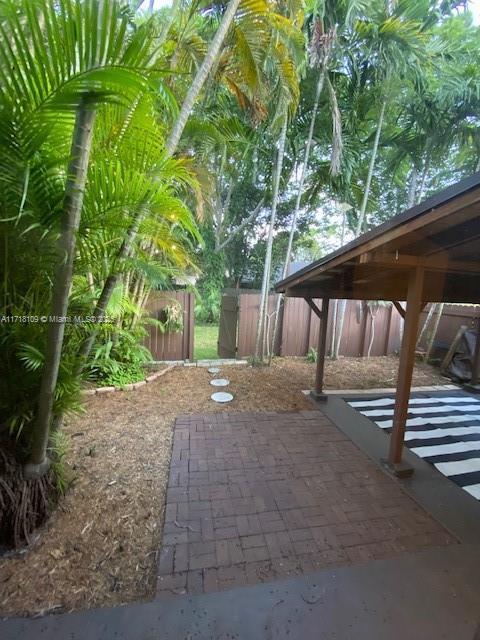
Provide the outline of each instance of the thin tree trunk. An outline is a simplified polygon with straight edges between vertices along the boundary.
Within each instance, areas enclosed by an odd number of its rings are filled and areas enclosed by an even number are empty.
[[[416,346],[419,347],[422,339],[434,313],[436,308],[436,304],[431,305],[424,323],[421,329],[418,337]]]
[[[277,158],[273,187],[271,212],[267,242],[261,293],[255,345],[255,361],[263,361],[262,334],[264,329],[265,319],[265,315],[268,305],[268,293],[270,276],[274,228],[278,203],[279,189],[280,179],[283,165],[287,128],[287,115],[285,115],[280,137]]]
[[[434,342],[438,329],[439,325],[443,312],[444,307],[444,303],[439,303],[437,310],[437,314],[433,326],[431,334],[429,338],[425,355],[425,361],[428,362],[433,348]]]
[[[258,214],[264,203],[264,198],[262,198],[253,211],[239,226],[230,231],[228,237],[221,243],[215,248],[215,252],[219,252],[229,244],[234,239],[236,235],[246,227]]]
[[[152,14],[153,14],[154,10],[154,0],[150,0],[149,5],[149,13]]]
[[[367,353],[367,358],[371,358],[371,351],[373,346],[375,335],[375,315],[370,307],[369,308],[369,312],[371,319],[371,334],[368,348]]]
[[[54,280],[51,310],[52,320],[48,327],[45,359],[40,388],[37,414],[32,435],[32,444],[28,463],[25,468],[25,475],[30,478],[41,477],[48,467],[48,460],[46,455],[51,425],[55,390],[57,382],[64,336],[65,323],[57,320],[66,316],[73,273],[76,239],[80,221],[95,119],[95,110],[83,100],[77,110],[72,142],[61,224],[61,231],[58,243],[58,253],[59,259]]]
[[[338,316],[339,302],[336,298],[334,301],[334,307],[332,325],[332,333],[330,353],[330,357],[333,359],[338,359],[338,352],[335,358],[335,352],[337,333],[337,326]],[[346,215],[346,211],[347,210],[343,209],[342,216],[342,228],[341,233],[340,246],[343,246],[345,241]]]
[[[364,226],[365,216],[367,206],[370,192],[372,178],[378,152],[379,142],[384,120],[387,102],[385,99],[382,104],[377,126],[367,177],[365,188],[356,229],[356,236],[360,235]]]
[[[347,301],[345,299],[341,299],[338,304],[337,325],[337,329],[336,336],[332,358],[333,360],[337,360],[339,356],[340,346],[343,330],[345,316],[346,304]]]
[[[410,180],[407,201],[407,207],[409,208],[413,207],[416,201],[416,193],[418,178],[418,172],[415,166],[412,169],[410,176]]]
[[[284,264],[282,272],[282,279],[286,278],[291,257],[294,236],[296,231],[297,221],[301,205],[306,174],[307,172],[313,137],[317,114],[321,95],[325,80],[326,72],[326,68],[324,64],[320,71],[316,89],[315,99],[310,123],[309,130],[300,177],[294,211],[289,236]],[[271,354],[273,355],[275,343],[277,339],[277,334],[279,326],[279,315],[283,299],[283,295],[278,295],[275,312]]]
[[[220,24],[210,45],[206,55],[188,91],[183,103],[178,117],[171,132],[166,144],[166,150],[170,156],[175,152],[188,119],[193,109],[194,104],[205,82],[212,67],[215,63],[221,47],[230,27],[239,4],[241,0],[230,0],[223,16]]]
[[[356,236],[360,235],[363,229],[366,216],[366,210],[370,193],[371,183],[379,146],[380,137],[383,126],[387,102],[384,98],[379,116],[367,177],[365,188],[356,228]],[[339,354],[340,343],[342,335],[346,305],[346,301],[342,300],[339,306],[338,313],[338,336],[337,336],[333,359],[337,359]]]
[[[424,195],[426,180],[428,175],[430,164],[430,154],[428,154],[426,160],[425,159],[424,169],[422,175],[420,186],[417,198],[417,203],[420,202]]]

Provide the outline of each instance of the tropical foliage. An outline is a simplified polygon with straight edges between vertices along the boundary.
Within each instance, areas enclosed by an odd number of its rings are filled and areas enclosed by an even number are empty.
[[[285,273],[290,260],[311,260],[451,182],[480,168],[480,37],[467,5],[453,0],[232,0],[228,1],[179,0],[156,11],[153,3],[122,0],[0,0],[0,242],[2,321],[0,325],[0,429],[5,452],[3,475],[10,479],[0,491],[2,540],[18,545],[44,517],[52,495],[65,487],[61,468],[65,450],[60,428],[64,414],[82,409],[80,390],[85,383],[122,385],[140,379],[149,354],[142,345],[146,322],[156,322],[161,330],[178,330],[178,314],[172,307],[167,318],[152,321],[144,310],[151,289],[168,288],[176,275],[197,274],[198,317],[205,322],[218,320],[220,290],[226,286],[262,287],[263,301],[273,281]],[[258,324],[257,355],[260,360],[267,346],[262,338],[265,314]],[[338,312],[337,332],[340,337],[342,310]],[[18,517],[18,504],[28,505]]]

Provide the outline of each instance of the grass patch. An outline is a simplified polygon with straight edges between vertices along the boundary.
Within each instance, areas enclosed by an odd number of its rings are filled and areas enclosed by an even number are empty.
[[[218,325],[211,324],[203,325],[196,324],[195,328],[194,349],[194,359],[214,359],[218,358],[217,350],[218,332],[219,328]]]

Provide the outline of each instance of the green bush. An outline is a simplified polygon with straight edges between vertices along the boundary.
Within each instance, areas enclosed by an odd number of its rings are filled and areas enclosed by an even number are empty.
[[[203,292],[200,293],[197,299],[195,309],[195,317],[197,322],[201,324],[218,324],[220,316],[221,300],[221,291],[217,288],[212,287]]]
[[[89,378],[94,381],[100,386],[122,386],[139,381],[145,378],[144,365],[152,360],[152,356],[147,348],[140,343],[147,332],[141,327],[130,330],[121,330],[101,342],[94,351],[93,357],[89,367]]]

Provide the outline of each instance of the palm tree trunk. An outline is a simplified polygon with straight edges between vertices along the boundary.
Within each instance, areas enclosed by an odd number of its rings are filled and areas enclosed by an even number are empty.
[[[417,339],[416,347],[418,348],[421,342],[427,328],[430,323],[431,319],[432,318],[436,308],[436,303],[432,304],[430,308],[424,323],[421,329]]]
[[[316,120],[320,99],[325,80],[326,72],[326,67],[323,65],[320,71],[317,83],[315,98],[305,150],[304,158],[300,176],[294,212],[291,225],[287,247],[285,259],[282,272],[282,279],[286,278],[291,257],[293,242],[297,224],[298,215],[300,210],[306,174],[308,166]],[[273,355],[275,343],[276,343],[279,324],[279,318],[280,310],[283,299],[283,295],[278,295],[276,304],[276,308],[274,318],[274,325],[271,354]]]
[[[264,332],[265,316],[267,309],[268,292],[270,279],[273,239],[273,234],[278,203],[279,189],[280,179],[283,165],[287,128],[287,115],[285,115],[280,136],[274,180],[272,198],[271,212],[267,242],[263,276],[256,336],[254,361],[263,361],[262,333]]]
[[[57,382],[64,336],[65,323],[54,319],[66,316],[73,271],[73,264],[75,255],[76,237],[80,221],[89,160],[91,149],[95,116],[95,110],[84,101],[78,106],[72,140],[71,153],[66,183],[60,236],[58,243],[59,260],[54,280],[51,310],[52,320],[48,327],[45,359],[40,388],[37,415],[32,434],[32,441],[29,459],[25,469],[25,475],[29,478],[37,478],[42,476],[48,468],[47,449],[51,424],[55,390]]]
[[[432,329],[431,333],[429,337],[426,351],[425,356],[425,362],[429,361],[431,353],[433,349],[435,339],[443,312],[444,307],[444,303],[440,303],[437,309],[437,313]]]
[[[367,352],[367,358],[371,358],[371,353],[375,337],[375,315],[371,308],[369,306],[369,312],[371,319],[371,335]]]
[[[340,346],[343,330],[345,316],[346,306],[346,299],[341,299],[338,304],[337,319],[337,327],[336,334],[332,356],[332,360],[337,360],[339,356]]]
[[[419,191],[417,198],[417,202],[420,202],[424,195],[425,187],[430,165],[430,155],[429,152],[425,161],[424,168],[422,175]]]
[[[379,116],[369,168],[362,202],[359,214],[356,231],[356,236],[360,235],[364,226],[366,209],[368,202],[373,174],[377,157],[380,138],[384,120],[387,102],[384,98]]]
[[[410,180],[407,201],[407,207],[410,208],[414,206],[416,199],[416,193],[418,178],[418,172],[415,166],[412,169],[410,176]]]
[[[188,119],[192,111],[195,101],[199,94],[212,67],[216,62],[221,47],[230,27],[239,4],[241,0],[230,0],[223,16],[220,24],[210,45],[206,55],[188,91],[181,108],[180,112],[168,139],[166,143],[166,151],[171,155],[175,152]]]
[[[356,228],[356,236],[360,235],[364,226],[366,209],[368,202],[373,174],[374,169],[377,156],[381,132],[383,126],[387,102],[384,98],[382,105],[378,121],[366,183]],[[346,305],[346,301],[342,300],[338,308],[337,323],[337,337],[333,355],[333,359],[337,359],[339,354],[340,344],[344,324],[344,320]]]

